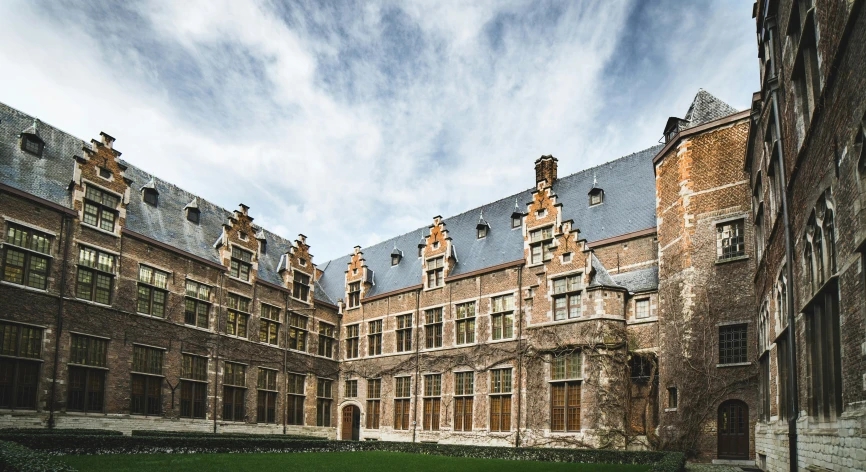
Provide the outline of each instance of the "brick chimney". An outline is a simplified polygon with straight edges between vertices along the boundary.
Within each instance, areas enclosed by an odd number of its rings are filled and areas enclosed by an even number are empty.
[[[543,155],[535,161],[536,183],[543,181],[546,181],[547,185],[552,185],[557,178],[557,159],[551,155]]]

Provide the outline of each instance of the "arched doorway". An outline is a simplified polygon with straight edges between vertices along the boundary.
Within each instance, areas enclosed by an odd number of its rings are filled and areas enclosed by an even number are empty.
[[[728,400],[721,404],[718,411],[718,459],[746,460],[749,458],[749,419],[748,406],[742,400]]]
[[[354,405],[347,405],[342,410],[341,433],[341,440],[351,440],[355,441],[359,440],[360,426],[360,409]]]

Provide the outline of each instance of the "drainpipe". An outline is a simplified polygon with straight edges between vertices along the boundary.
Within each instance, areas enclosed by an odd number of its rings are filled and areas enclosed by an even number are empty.
[[[219,302],[220,307],[217,311],[215,331],[216,340],[215,353],[214,357],[215,363],[213,414],[213,431],[215,435],[218,431],[218,423],[217,418],[218,406],[217,408],[219,394],[218,390],[219,384],[219,349],[222,339],[219,331],[220,327],[220,322],[222,318],[222,313],[224,313],[225,298],[224,294],[225,290],[225,283],[224,285],[225,276],[224,272],[220,271],[219,276],[220,283]]]
[[[289,304],[289,295],[287,291],[284,295],[284,300],[285,308],[284,312],[285,316],[283,341],[285,345],[283,349],[284,353],[282,373],[284,378],[284,385],[283,400],[284,404],[283,421],[283,435],[287,434],[287,421],[288,407],[287,403],[288,395],[288,381],[289,377],[287,371],[288,345]]]
[[[413,415],[412,442],[416,443],[416,441],[418,406],[418,385],[420,382],[420,349],[418,338],[418,332],[421,327],[415,327],[413,334],[413,341],[415,344],[415,360],[416,364],[415,369],[415,382],[413,382]],[[422,289],[418,289],[416,292],[416,302],[415,319],[419,322],[416,324],[420,325],[420,297]]]
[[[54,359],[50,397],[49,409],[48,428],[55,428],[55,407],[59,358],[59,348],[62,326],[62,317],[64,309],[64,299],[66,286],[68,265],[69,242],[71,238],[69,233],[72,227],[70,223],[70,216],[64,214],[61,223],[61,233],[63,240],[63,256],[62,271],[60,283],[60,293],[58,309],[56,316],[55,329]]]
[[[785,240],[786,274],[789,285],[786,290],[786,296],[788,324],[787,339],[789,346],[787,361],[789,374],[788,387],[790,391],[788,427],[789,445],[789,471],[798,472],[798,452],[796,424],[799,410],[799,399],[797,371],[794,300],[793,289],[793,249],[792,232],[788,208],[786,170],[781,143],[780,142],[778,157],[778,177],[780,181]],[[781,134],[777,96],[777,92],[775,89],[772,93],[774,124],[777,139],[781,139]]]
[[[523,348],[523,338],[522,334],[523,322],[523,314],[522,271],[523,265],[522,264],[517,267],[518,275],[518,283],[519,287],[518,294],[518,336],[517,340],[518,352],[517,379],[517,418],[515,443],[515,447],[519,449],[521,442],[520,433],[522,398],[522,382]]]

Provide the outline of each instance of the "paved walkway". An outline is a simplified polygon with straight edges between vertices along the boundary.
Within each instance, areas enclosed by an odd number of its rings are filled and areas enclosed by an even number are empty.
[[[708,464],[704,463],[693,463],[689,462],[686,466],[686,472],[741,472],[745,469],[736,466]],[[754,467],[748,469],[754,471]]]

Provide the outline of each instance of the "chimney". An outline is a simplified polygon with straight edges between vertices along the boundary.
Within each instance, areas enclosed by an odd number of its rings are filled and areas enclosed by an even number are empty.
[[[557,159],[551,155],[543,155],[535,161],[536,183],[543,181],[546,181],[546,185],[551,185],[557,180]]]
[[[113,149],[113,143],[116,139],[106,133],[102,132],[100,132],[101,137],[101,141],[103,145],[110,149]]]

